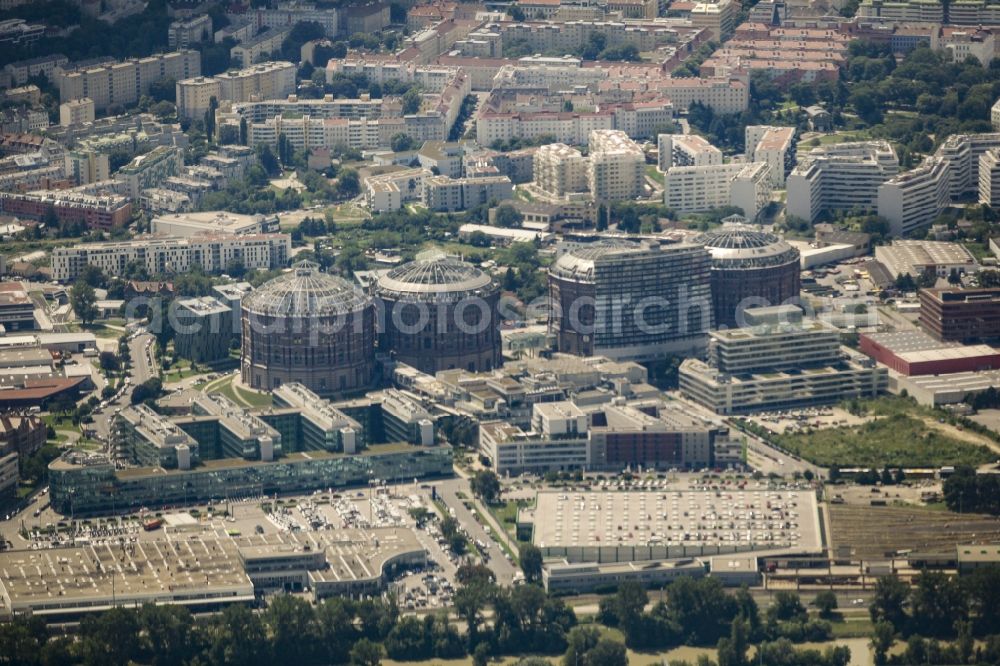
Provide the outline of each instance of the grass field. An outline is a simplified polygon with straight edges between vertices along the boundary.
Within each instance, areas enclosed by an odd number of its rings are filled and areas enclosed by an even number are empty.
[[[856,403],[862,413],[873,420],[858,425],[807,431],[802,433],[774,435],[774,440],[782,447],[812,462],[823,466],[928,467],[966,464],[976,466],[997,459],[996,445],[984,436],[957,428],[940,420],[939,414],[910,400],[893,396]]]
[[[665,178],[663,173],[659,171],[655,165],[647,165],[645,171],[647,176],[661,185],[663,185]]]
[[[905,414],[894,414],[857,426],[826,429],[797,434],[775,436],[777,443],[782,447],[818,465],[850,467],[858,466],[893,467],[937,467],[943,465],[979,465],[995,460],[997,456],[986,447],[949,436],[932,427],[923,419]]]
[[[862,559],[883,558],[886,552],[909,549],[927,552],[939,552],[954,548],[955,544],[974,542],[988,543],[1000,540],[1000,519],[979,514],[961,514],[918,507],[874,507],[862,505],[845,504],[829,506],[832,546],[848,545],[854,549],[854,557]]]
[[[260,409],[272,406],[272,396],[269,394],[261,394],[253,391],[249,391],[238,388],[233,384],[234,376],[230,376],[213,382],[203,387],[206,393],[219,393],[226,396],[237,404],[247,407]]]

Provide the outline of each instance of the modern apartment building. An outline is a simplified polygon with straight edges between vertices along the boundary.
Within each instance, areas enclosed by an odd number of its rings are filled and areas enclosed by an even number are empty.
[[[950,200],[951,188],[951,161],[936,156],[927,158],[921,165],[910,171],[898,174],[880,185],[878,190],[877,205],[878,214],[889,221],[892,235],[900,237],[930,225],[934,220],[947,206]]]
[[[556,339],[560,351],[583,356],[602,355],[619,360],[650,360],[672,354],[697,353],[705,348],[706,334],[712,323],[712,309],[710,275],[711,259],[705,247],[689,244],[663,244],[653,241],[604,240],[576,247],[559,256],[549,269],[549,291],[551,306],[549,329]]]
[[[18,193],[0,192],[0,210],[8,214],[42,221],[52,211],[59,223],[82,223],[89,228],[109,231],[116,227],[124,226],[131,219],[132,207],[130,200],[126,197],[115,194],[92,194],[71,190],[55,190]]]
[[[786,180],[788,214],[813,222],[825,211],[850,210],[874,210],[878,203],[878,187],[899,172],[898,158],[888,141],[852,142],[816,147],[801,158]]]
[[[54,68],[54,84],[58,87],[61,102],[83,98],[92,98],[96,109],[103,110],[111,106],[122,106],[136,104],[141,96],[147,94],[152,83],[159,80],[168,79],[180,80],[199,76],[201,72],[201,54],[192,50],[182,50],[119,62],[115,61],[74,69],[71,64]]]
[[[65,176],[75,185],[79,186],[107,180],[111,177],[108,154],[80,148],[68,151],[64,154]]]
[[[563,199],[568,195],[587,191],[589,187],[587,174],[588,168],[588,161],[579,150],[562,143],[553,143],[540,147],[535,153],[533,159],[534,183],[538,189],[555,198]]]
[[[124,276],[126,267],[132,263],[138,263],[151,275],[183,273],[197,266],[209,273],[223,273],[233,262],[239,262],[248,270],[270,270],[285,267],[291,254],[291,239],[287,234],[250,234],[237,235],[204,235],[185,238],[148,238],[114,242],[84,243],[68,247],[54,248],[52,256],[52,276],[54,280],[67,283],[76,280],[87,265],[95,266],[108,276]]]
[[[672,166],[704,166],[719,165],[723,163],[723,156],[721,151],[701,136],[692,134],[661,134],[657,136],[658,152],[658,165],[660,170],[665,172]]]
[[[776,188],[784,188],[786,176],[792,169],[796,158],[796,127],[747,126],[745,132],[745,141],[746,157],[748,161],[766,162],[770,168],[770,176],[772,185]]]
[[[264,7],[252,11],[252,18],[257,29],[264,27],[273,28],[290,28],[300,22],[314,22],[319,24],[327,37],[337,37],[339,30],[339,10],[335,8],[321,8],[312,3],[289,2],[279,2],[275,8]]]
[[[423,202],[431,211],[452,212],[464,210],[495,201],[510,199],[513,194],[513,186],[508,176],[491,176],[475,178],[465,178],[453,179],[446,176],[432,176],[423,180]]]
[[[236,336],[232,309],[212,296],[204,296],[178,300],[171,304],[173,322],[175,350],[179,356],[197,363],[210,363],[228,359],[232,342]]]
[[[991,206],[1000,206],[1000,149],[991,149],[979,157],[978,181],[979,203]]]
[[[732,0],[708,0],[694,3],[689,16],[691,22],[695,27],[707,30],[711,35],[711,39],[721,42],[730,37],[735,27],[735,22],[740,8],[738,4]]]
[[[200,461],[199,446],[198,442],[176,425],[146,405],[140,404],[123,408],[113,419],[111,436],[112,446],[117,455],[135,465],[147,467],[157,467],[187,470]]]
[[[203,42],[213,40],[213,25],[211,16],[207,14],[202,14],[196,16],[171,22],[168,28],[168,45],[171,50],[186,49]]]
[[[951,182],[950,196],[953,200],[978,193],[980,157],[990,150],[1000,149],[1000,133],[981,133],[977,134],[950,135],[935,152],[935,157],[948,160],[950,164],[949,175]]]
[[[61,103],[59,109],[60,126],[65,127],[93,121],[95,118],[95,106],[93,100],[89,98],[80,98]]]
[[[364,430],[360,423],[332,405],[329,401],[323,399],[301,384],[292,382],[283,384],[273,391],[274,401],[280,407],[287,407],[300,410],[301,444],[296,450],[355,453],[364,447]]]
[[[272,28],[255,36],[245,40],[231,48],[230,55],[232,60],[238,62],[241,67],[247,68],[267,57],[272,57],[280,52],[283,43],[291,31],[290,27],[283,28]]]
[[[138,202],[143,189],[160,187],[168,177],[180,175],[184,165],[183,151],[179,148],[172,146],[157,146],[150,152],[139,156],[123,167],[115,175],[115,179],[123,184],[124,190],[134,202]]]
[[[769,202],[772,189],[769,164],[765,163],[732,163],[702,166],[670,167],[665,174],[664,187],[664,203],[672,210],[679,213],[696,212],[733,205],[742,208],[747,219],[754,220]]]
[[[645,179],[645,158],[642,149],[623,132],[619,130],[595,130],[590,133],[588,148],[589,169],[587,173],[589,190],[594,201],[609,201],[632,200],[642,195]]]
[[[707,362],[692,358],[686,359],[679,368],[680,390],[688,397],[720,414],[737,414],[768,410],[792,409],[810,405],[833,404],[848,398],[876,396],[888,389],[888,372],[868,357],[840,346],[838,330],[816,321],[802,321],[802,310],[792,305],[770,308],[749,309],[744,312],[750,327],[711,332]]]
[[[181,118],[201,118],[208,109],[213,96],[217,101],[245,102],[255,99],[268,99],[283,98],[295,91],[295,81],[296,67],[292,62],[276,61],[253,65],[244,69],[228,71],[212,77],[190,77],[178,78],[176,86],[177,112]]]

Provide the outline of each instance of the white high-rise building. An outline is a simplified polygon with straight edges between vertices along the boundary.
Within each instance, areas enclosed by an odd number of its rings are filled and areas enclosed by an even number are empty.
[[[929,225],[948,205],[951,191],[950,164],[948,160],[934,156],[926,159],[922,165],[910,171],[899,174],[883,183],[878,190],[878,214],[889,221],[892,235],[902,236]]]
[[[199,76],[201,72],[201,54],[192,50],[183,50],[118,62],[110,61],[95,65],[75,68],[70,64],[54,69],[54,80],[62,102],[86,97],[92,99],[96,109],[105,109],[113,105],[126,105],[135,104],[141,96],[147,94],[153,82],[166,79],[180,80]]]
[[[991,206],[1000,206],[1000,149],[991,149],[979,157],[979,203]]]
[[[217,101],[246,102],[256,99],[268,99],[283,98],[295,91],[296,68],[294,64],[286,61],[275,61],[257,64],[244,69],[226,72],[213,77],[195,77],[177,81],[176,88],[177,108],[178,116],[186,118],[200,118],[208,110],[211,98],[215,97]]]
[[[589,153],[590,167],[588,171],[588,181],[591,194],[595,201],[613,201],[634,199],[642,195],[645,175],[645,158],[642,149],[623,132],[618,130],[596,130],[589,133]]]
[[[848,210],[873,210],[877,207],[878,187],[899,172],[898,159],[891,145],[885,140],[864,142],[852,142],[817,147],[804,156],[789,175],[786,181],[787,197],[786,213],[813,223],[823,211]]]
[[[534,181],[538,188],[556,198],[564,198],[569,194],[587,191],[589,186],[587,176],[588,163],[579,150],[562,143],[555,143],[540,147],[534,154],[533,163]]]
[[[776,188],[784,187],[786,174],[791,170],[795,162],[796,150],[795,137],[796,127],[747,126],[745,133],[745,155],[749,161],[761,161],[769,163],[772,183]]]

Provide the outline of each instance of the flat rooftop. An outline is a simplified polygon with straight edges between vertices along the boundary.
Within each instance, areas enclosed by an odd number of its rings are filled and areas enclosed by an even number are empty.
[[[372,580],[381,576],[385,563],[402,554],[424,551],[412,529],[400,527],[271,533],[231,537],[216,531],[190,526],[167,531],[157,540],[139,540],[127,546],[124,554],[120,545],[89,544],[68,548],[0,552],[0,589],[6,602],[16,611],[31,609],[35,612],[66,613],[75,608],[98,610],[116,601],[123,606],[148,600],[198,603],[215,598],[221,601],[253,598],[253,585],[242,564],[240,553],[269,554],[324,551],[327,568],[310,571],[311,581],[332,583]]]
[[[538,547],[623,547],[656,544],[682,546],[725,547],[729,546],[762,550],[791,549],[813,551],[821,548],[815,494],[810,491],[745,490],[703,490],[607,491],[574,492],[544,491],[538,493],[535,508],[519,511],[518,522],[534,522],[533,541]]]

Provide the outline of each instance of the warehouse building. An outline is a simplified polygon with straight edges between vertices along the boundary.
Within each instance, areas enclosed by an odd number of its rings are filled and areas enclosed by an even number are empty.
[[[919,330],[888,333],[868,333],[859,335],[859,350],[892,370],[906,376],[919,375],[938,375],[989,370],[1000,370],[1000,350],[983,344],[966,346],[956,343],[942,342]]]

